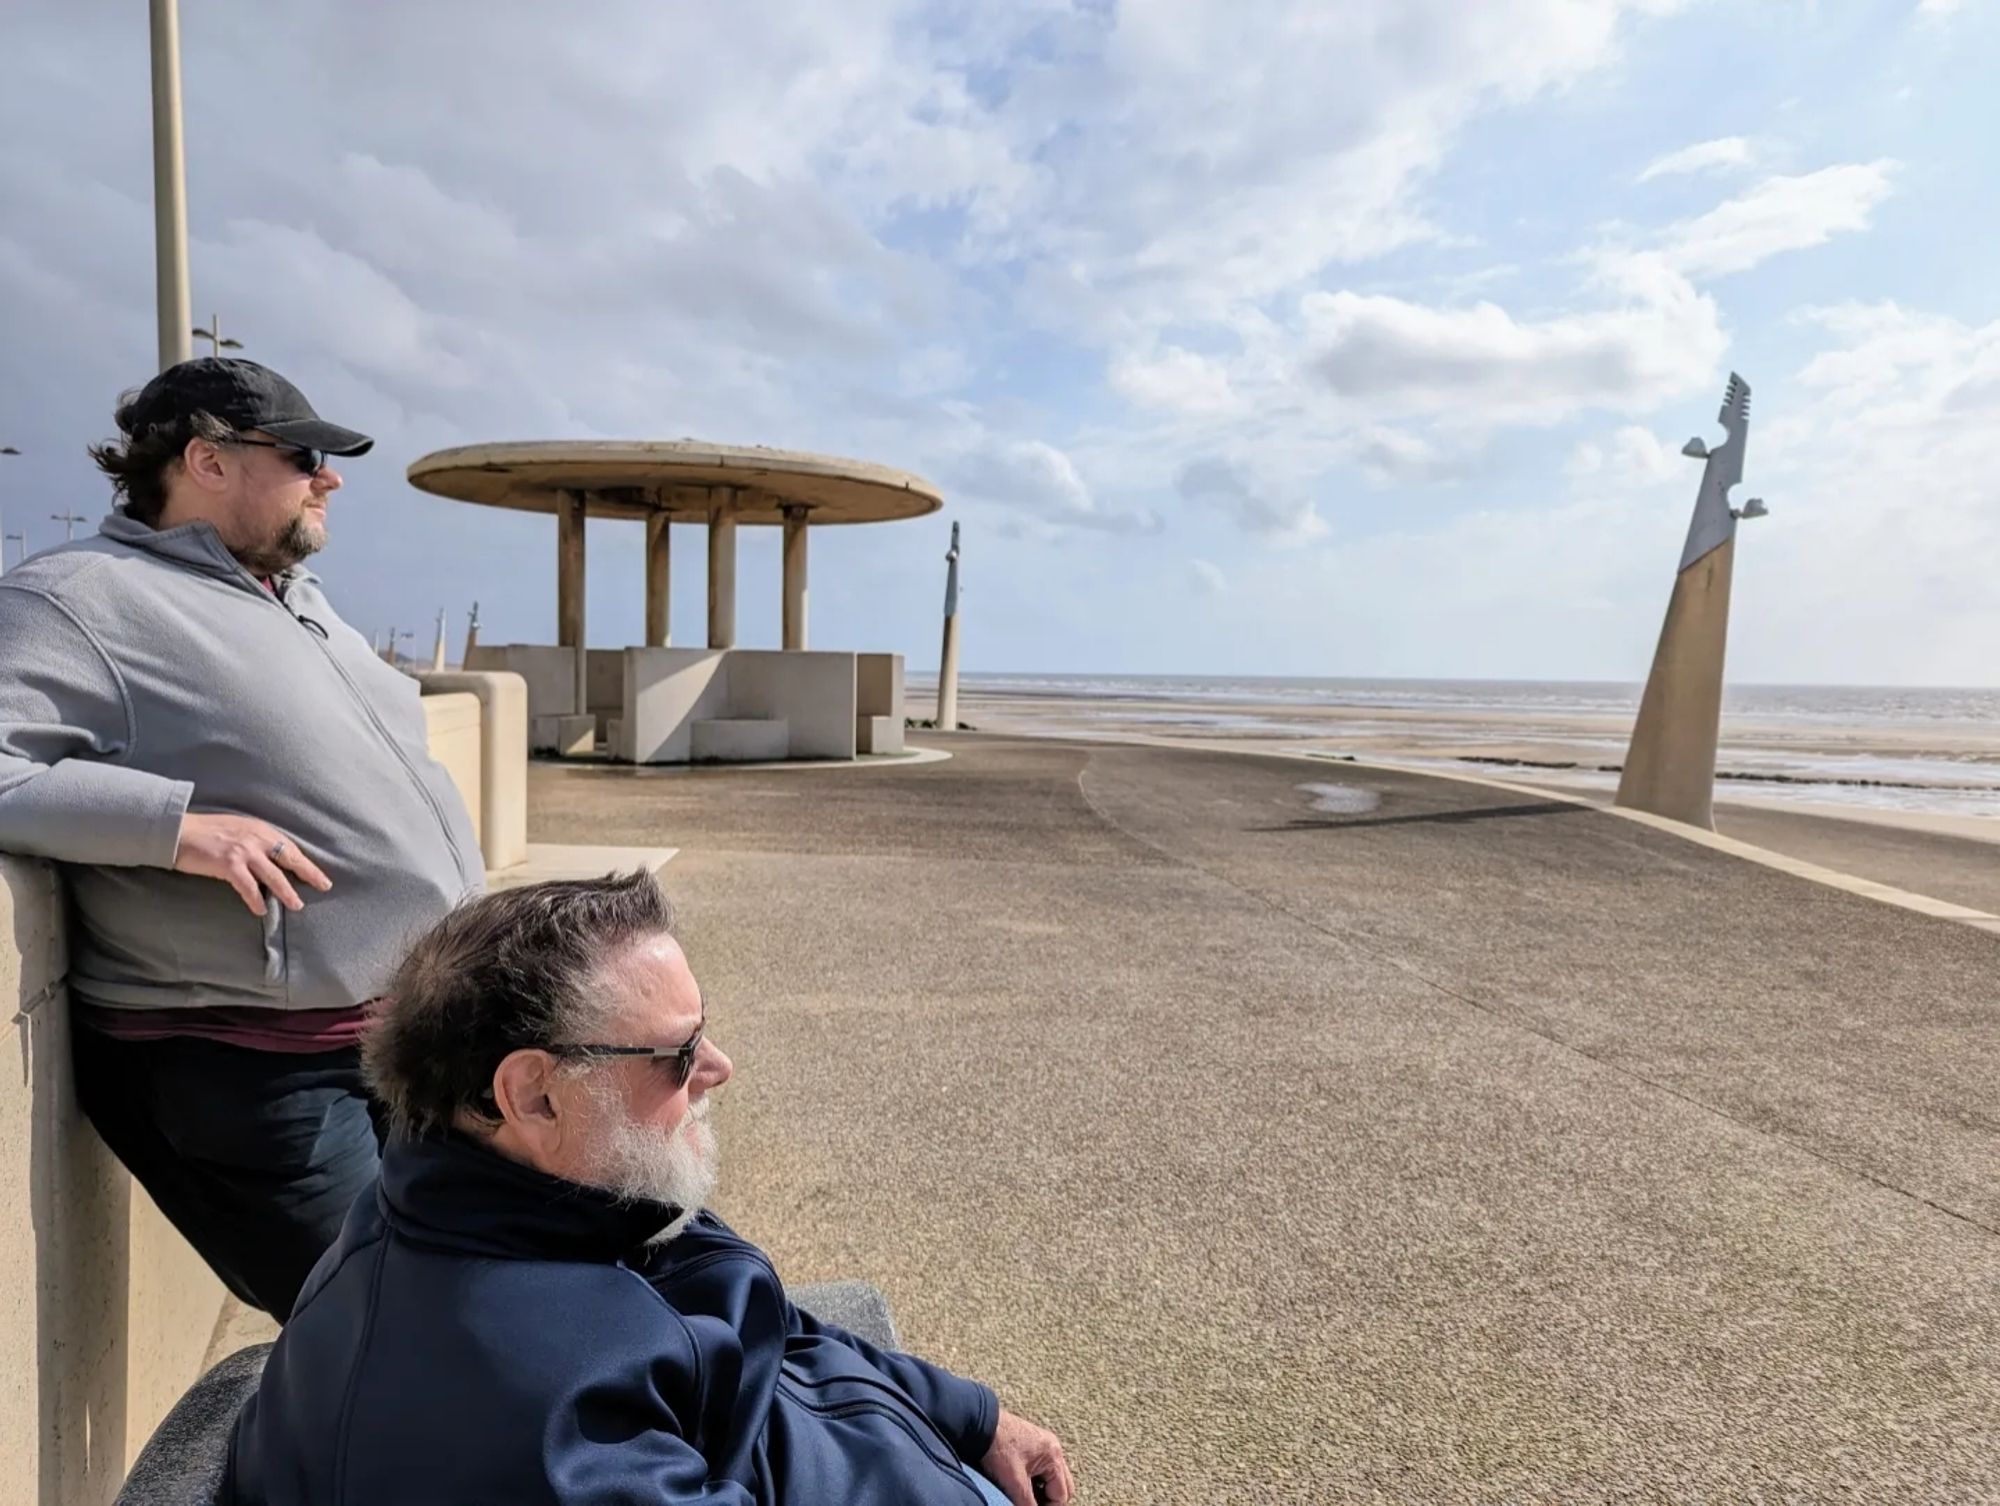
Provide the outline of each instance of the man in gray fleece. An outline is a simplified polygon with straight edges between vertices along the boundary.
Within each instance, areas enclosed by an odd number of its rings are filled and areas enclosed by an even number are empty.
[[[429,755],[418,689],[336,616],[302,560],[325,545],[328,501],[343,483],[328,457],[365,454],[370,438],[320,419],[293,385],[253,361],[208,358],[173,366],[120,403],[118,440],[91,450],[122,500],[95,537],[46,552],[0,577],[0,849],[57,860],[68,881],[75,913],[70,979],[79,1100],[105,1140],[237,1296],[281,1318],[378,1163],[378,1142],[358,1062],[363,1017],[409,942],[484,881],[471,822],[449,776]]]

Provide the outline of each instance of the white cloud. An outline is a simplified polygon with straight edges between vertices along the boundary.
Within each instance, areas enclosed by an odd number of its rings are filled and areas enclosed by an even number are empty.
[[[1360,425],[1349,437],[1349,458],[1371,480],[1380,485],[1417,485],[1462,479],[1470,468],[1464,456],[1445,450],[1432,441],[1404,429],[1371,423]]]
[[[1109,509],[1099,502],[1067,453],[1041,439],[1010,439],[986,434],[969,445],[951,463],[949,478],[973,498],[1001,507],[1021,510],[1047,523],[1120,532],[1143,531],[1154,524],[1144,511]]]
[[[1317,512],[1308,494],[1240,461],[1211,455],[1183,465],[1175,480],[1176,489],[1185,500],[1199,507],[1216,509],[1251,533],[1280,541],[1295,542],[1325,537],[1330,529]]]
[[[1661,266],[1629,261],[1606,266],[1606,276],[1622,286],[1623,299],[1615,307],[1523,320],[1490,301],[1451,309],[1345,291],[1308,295],[1303,305],[1312,368],[1338,395],[1368,412],[1447,415],[1455,422],[1554,424],[1587,407],[1639,412],[1688,391],[1711,376],[1726,346],[1715,304],[1681,278]]]
[[[1801,320],[1829,338],[1787,385],[1785,406],[1758,430],[1754,407],[1748,494],[1766,497],[1773,513],[1754,543],[1768,585],[1744,600],[1750,634],[1760,635],[1783,674],[1812,676],[1812,665],[1834,665],[1849,683],[1992,683],[1991,644],[2000,641],[2000,597],[1992,590],[1992,561],[2000,556],[2000,319],[1981,325],[1886,304],[1849,304],[1806,311]]]
[[[1664,442],[1652,430],[1634,424],[1617,428],[1602,441],[1580,441],[1573,450],[1565,470],[1572,479],[1596,487],[1646,487],[1667,481],[1683,471],[1687,474],[1690,496],[1699,472],[1680,455],[1677,447]]]
[[[1208,596],[1225,596],[1229,589],[1227,578],[1222,570],[1208,559],[1194,558],[1189,561],[1191,571],[1199,591]]]
[[[1753,158],[1750,144],[1744,137],[1732,136],[1695,143],[1657,158],[1642,170],[1636,181],[1643,183],[1662,176],[1705,172],[1720,168],[1748,166]]]
[[[1928,20],[1941,20],[1957,13],[1964,7],[1965,0],[1919,0],[1918,13]]]
[[[1840,232],[1867,229],[1875,207],[1890,194],[1897,163],[1885,159],[1866,164],[1844,164],[1797,176],[1769,178],[1700,216],[1671,227],[1662,237],[1658,253],[1666,264],[1691,277],[1717,276],[1746,270],[1775,255],[1821,245]]]
[[[1196,415],[1218,415],[1238,411],[1242,403],[1232,388],[1228,372],[1220,363],[1182,348],[1170,346],[1148,355],[1127,354],[1114,361],[1109,372],[1113,389],[1139,405]]]

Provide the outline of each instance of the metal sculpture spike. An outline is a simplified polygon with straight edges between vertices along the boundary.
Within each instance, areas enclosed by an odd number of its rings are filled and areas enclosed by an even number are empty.
[[[1728,437],[1720,444],[1710,449],[1697,438],[1690,441],[1683,453],[1704,459],[1705,467],[1680,565],[1683,571],[1733,537],[1738,518],[1729,501],[1729,490],[1742,480],[1746,446],[1751,388],[1737,373],[1730,374],[1718,418]]]

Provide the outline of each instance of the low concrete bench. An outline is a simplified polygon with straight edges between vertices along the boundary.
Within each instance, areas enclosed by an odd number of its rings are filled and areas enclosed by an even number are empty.
[[[264,1342],[241,1349],[215,1364],[174,1406],[145,1446],[116,1499],[115,1506],[224,1506],[223,1484],[236,1416],[257,1387],[273,1345]],[[834,1282],[801,1287],[792,1293],[793,1302],[822,1321],[837,1324],[879,1348],[896,1349],[899,1341],[885,1296],[878,1288],[864,1282]]]
[[[901,754],[905,751],[903,718],[883,715],[863,715],[856,719],[856,754],[879,755]]]
[[[787,759],[790,751],[789,722],[783,718],[717,718],[696,720],[690,724],[690,762],[773,762]]]

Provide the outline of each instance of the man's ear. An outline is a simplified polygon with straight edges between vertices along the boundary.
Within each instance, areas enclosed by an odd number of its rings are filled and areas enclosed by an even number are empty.
[[[184,448],[180,461],[183,472],[189,482],[206,492],[219,492],[227,486],[226,465],[220,445],[207,439],[193,438]]]
[[[558,1109],[551,1092],[555,1061],[544,1051],[526,1048],[511,1052],[495,1069],[492,1087],[494,1099],[504,1121],[526,1141],[539,1147],[553,1144],[560,1132]]]

